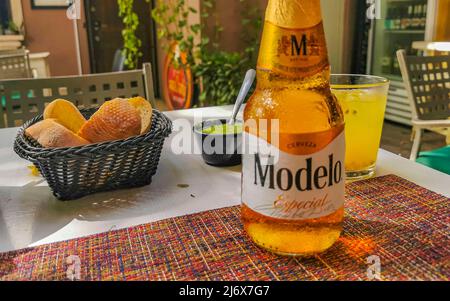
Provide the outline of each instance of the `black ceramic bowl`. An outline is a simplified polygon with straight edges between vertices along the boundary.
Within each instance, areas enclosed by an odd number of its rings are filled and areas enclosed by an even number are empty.
[[[227,119],[220,119],[218,120],[211,120],[195,125],[193,129],[196,137],[197,143],[201,143],[202,156],[205,162],[210,165],[223,167],[226,166],[233,166],[240,165],[242,160],[241,152],[242,138],[242,133],[210,134],[205,133],[204,130],[214,126],[219,126],[227,123]],[[242,124],[242,121],[236,121],[236,124]]]

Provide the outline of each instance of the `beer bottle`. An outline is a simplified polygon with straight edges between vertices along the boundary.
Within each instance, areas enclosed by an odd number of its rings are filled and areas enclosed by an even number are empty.
[[[277,254],[294,256],[314,254],[329,249],[339,237],[342,229],[345,179],[344,163],[345,153],[344,116],[340,106],[330,89],[330,69],[319,0],[269,0],[257,67],[257,86],[245,109],[244,116],[245,122],[242,185],[242,219],[245,231],[257,245]]]

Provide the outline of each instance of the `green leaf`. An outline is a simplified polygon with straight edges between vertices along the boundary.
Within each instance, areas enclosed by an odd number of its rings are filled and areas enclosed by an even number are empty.
[[[214,7],[213,6],[212,2],[210,1],[203,1],[203,3],[202,3],[205,7],[210,8]]]

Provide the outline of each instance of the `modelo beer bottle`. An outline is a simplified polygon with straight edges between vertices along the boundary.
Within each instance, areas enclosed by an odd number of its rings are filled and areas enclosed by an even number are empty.
[[[295,256],[319,253],[329,248],[339,237],[342,229],[345,179],[344,163],[345,153],[344,120],[342,109],[330,89],[330,69],[319,0],[269,0],[257,67],[257,86],[245,109],[244,117],[245,121],[242,190],[242,217],[244,228],[253,241],[261,247],[278,254]],[[259,152],[263,148],[270,151]]]

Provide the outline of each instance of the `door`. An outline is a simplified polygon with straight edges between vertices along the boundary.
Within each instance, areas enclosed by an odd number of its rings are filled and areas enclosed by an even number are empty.
[[[123,47],[123,39],[121,33],[123,26],[122,19],[118,16],[119,12],[117,0],[85,0],[85,5],[90,53],[90,62],[92,73],[98,73],[111,72],[116,51]],[[138,14],[140,22],[136,35],[142,40],[142,46],[141,50],[143,55],[138,64],[140,69],[143,62],[148,62],[152,63],[155,94],[158,98],[159,94],[158,90],[159,85],[157,81],[158,78],[156,54],[157,53],[156,44],[155,26],[152,20],[151,15],[152,4],[145,1],[135,1],[134,6],[134,11]]]
[[[10,18],[10,5],[9,1],[0,1],[0,35],[4,34],[4,29],[7,29],[9,24]]]

